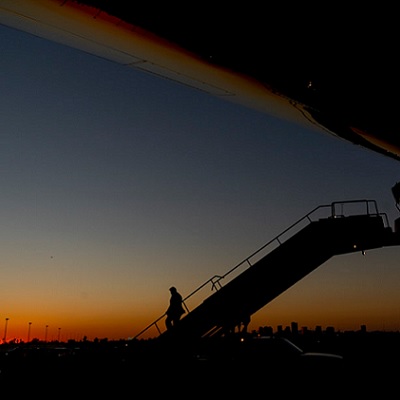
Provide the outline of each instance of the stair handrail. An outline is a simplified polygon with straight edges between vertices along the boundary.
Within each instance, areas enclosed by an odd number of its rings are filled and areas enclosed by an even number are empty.
[[[336,206],[341,205],[361,203],[365,203],[366,213],[362,214],[354,214],[357,215],[382,216],[387,226],[389,225],[387,215],[384,213],[379,213],[377,203],[375,200],[360,199],[360,200],[335,201],[330,204],[323,205],[319,205],[285,229],[279,234],[252,253],[252,254],[234,266],[223,275],[215,275],[206,281],[185,297],[183,298],[182,302],[187,312],[191,313],[185,302],[195,294],[197,293],[206,286],[211,283],[211,291],[215,289],[217,290],[222,287],[221,281],[231,274],[241,266],[246,263],[251,267],[252,266],[250,259],[258,254],[274,242],[277,241],[280,246],[283,242],[279,239],[302,222],[306,221],[313,222],[311,215],[316,213],[318,210],[326,208],[330,209],[330,218],[338,218],[345,217],[345,213],[338,214],[336,211]],[[154,321],[137,334],[132,339],[136,339],[153,326],[155,326],[160,335],[162,333],[157,323],[166,316],[166,312]],[[371,212],[371,208],[373,208],[375,212]]]

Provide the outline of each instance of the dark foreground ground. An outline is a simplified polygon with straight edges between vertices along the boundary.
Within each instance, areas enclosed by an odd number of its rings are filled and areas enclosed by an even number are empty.
[[[341,362],[309,364],[299,363],[297,358],[291,358],[282,353],[275,357],[266,356],[258,347],[246,347],[238,338],[198,343],[196,345],[179,343],[160,344],[157,340],[104,342],[55,343],[15,345],[0,345],[0,388],[2,395],[22,396],[27,395],[39,396],[43,399],[60,396],[79,399],[102,397],[117,399],[124,397],[145,397],[172,396],[176,398],[219,398],[229,396],[246,398],[259,397],[264,398],[306,395],[310,398],[341,398],[378,395],[382,399],[398,393],[400,383],[400,333],[376,332],[364,333],[352,333],[320,337],[299,335],[289,339],[306,352],[331,353],[342,356]]]

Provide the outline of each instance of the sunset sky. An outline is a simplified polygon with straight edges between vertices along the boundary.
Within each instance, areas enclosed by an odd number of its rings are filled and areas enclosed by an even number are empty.
[[[399,162],[323,133],[317,133],[169,81],[134,70],[0,25],[0,91],[1,95],[0,170],[0,239],[0,338],[4,337],[7,317],[6,339],[58,339],[131,338],[165,312],[169,299],[168,287],[175,285],[184,298],[214,275],[222,275],[317,206],[338,201],[365,199],[377,200],[379,211],[386,213],[392,228],[399,215],[390,189],[400,178]],[[335,257],[306,277],[254,315],[250,327],[288,325],[293,321],[313,329],[318,325],[344,330],[358,330],[363,323],[370,330],[400,330],[400,248],[394,247]]]

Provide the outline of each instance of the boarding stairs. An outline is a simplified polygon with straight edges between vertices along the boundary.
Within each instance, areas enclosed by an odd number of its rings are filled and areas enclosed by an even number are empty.
[[[376,202],[372,200],[352,200],[319,206],[303,217],[222,276],[216,275],[200,286],[182,301],[188,311],[176,327],[170,330],[164,328],[165,313],[134,337],[138,339],[151,328],[157,327],[159,340],[177,339],[189,341],[214,336],[223,336],[266,305],[334,256],[370,250],[400,244],[400,234],[393,231],[388,222],[386,214],[379,213]],[[213,292],[191,311],[188,306],[190,298],[208,286]]]

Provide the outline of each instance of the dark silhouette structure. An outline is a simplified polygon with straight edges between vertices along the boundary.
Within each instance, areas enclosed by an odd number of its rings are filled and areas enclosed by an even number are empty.
[[[336,136],[400,161],[400,141],[396,95],[400,88],[398,76],[399,60],[395,50],[398,46],[397,9],[363,6],[361,11],[357,8],[344,11],[339,7],[329,9],[329,19],[324,8],[291,3],[288,17],[286,3],[266,8],[259,2],[230,8],[228,18],[224,10],[216,11],[213,5],[197,7],[195,12],[185,12],[180,3],[158,3],[156,13],[152,3],[133,8],[127,0],[78,0],[60,1],[62,8],[50,0],[44,5],[32,0],[23,8],[22,2],[11,2],[1,9],[0,17],[9,25],[55,41],[68,44],[106,59],[178,82],[224,99],[235,101],[276,116],[310,125],[324,133],[331,132]],[[139,48],[147,45],[146,41],[135,46],[138,37],[132,34],[140,30],[140,38],[156,37],[161,48],[153,57]],[[171,48],[180,55],[195,55],[183,66],[176,62],[171,63]],[[113,35],[101,23],[102,19],[113,20],[111,27],[118,32]],[[216,80],[216,69],[218,74],[226,73],[224,80]],[[231,79],[232,75],[246,78],[246,86],[242,80]],[[381,20],[380,29],[370,29]],[[82,29],[74,22],[82,19]],[[250,90],[245,90],[249,83],[254,82]],[[63,26],[59,20],[68,21]],[[127,31],[132,32],[131,36],[125,35]],[[360,64],[364,70],[360,75]]]
[[[363,253],[367,250],[400,244],[400,233],[392,231],[391,227],[387,225],[386,215],[377,212],[371,213],[371,209],[374,202],[366,201],[359,201],[366,204],[366,213],[347,216],[334,212],[327,218],[320,218],[314,221],[310,217],[319,207],[305,216],[299,221],[309,220],[308,225],[299,230],[285,241],[280,236],[276,238],[280,245],[258,260],[243,272],[223,286],[213,285],[217,290],[194,309],[189,312],[180,321],[177,329],[164,331],[158,338],[162,341],[167,341],[171,338],[189,342],[195,342],[202,338],[224,336],[234,328],[248,321],[243,316],[249,317],[331,258],[336,255],[358,252]],[[332,203],[332,211],[339,204],[339,208],[351,202]]]

